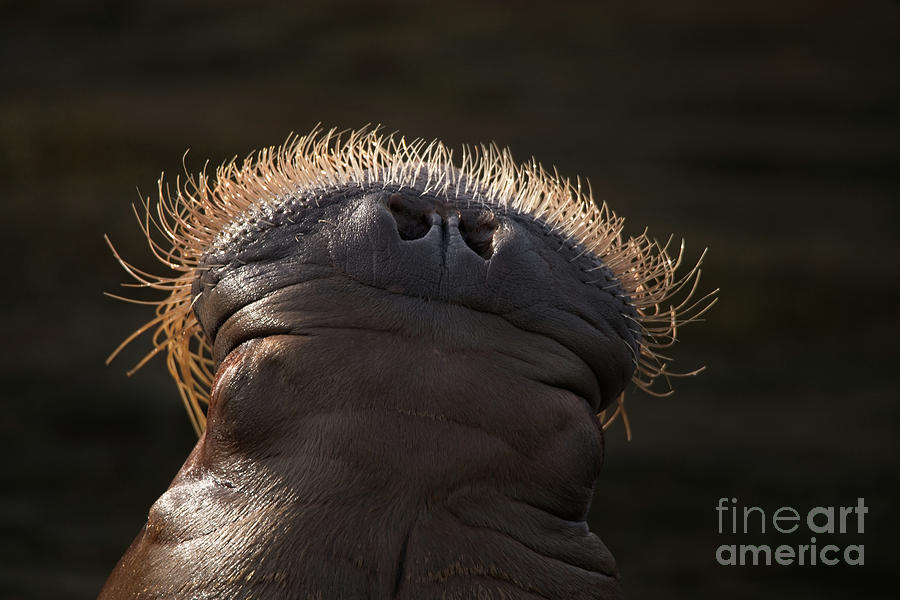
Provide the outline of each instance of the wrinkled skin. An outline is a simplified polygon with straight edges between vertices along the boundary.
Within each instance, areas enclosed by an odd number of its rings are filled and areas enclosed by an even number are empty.
[[[147,522],[106,583],[100,598],[621,598],[614,558],[584,522],[603,456],[603,436],[595,413],[612,402],[632,375],[632,354],[640,341],[627,324],[628,307],[610,290],[611,280],[598,282],[597,260],[573,250],[531,217],[483,207],[470,199],[444,198],[378,187],[367,191],[353,188],[307,201],[294,201],[250,217],[221,234],[195,284],[195,312],[212,343],[218,365],[205,431],[167,492],[152,506]]]

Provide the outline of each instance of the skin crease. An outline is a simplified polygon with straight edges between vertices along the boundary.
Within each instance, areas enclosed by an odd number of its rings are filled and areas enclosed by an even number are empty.
[[[108,579],[99,598],[622,598],[614,557],[584,522],[603,457],[603,435],[595,414],[615,399],[632,376],[632,355],[640,341],[628,326],[629,307],[597,279],[596,260],[561,247],[562,240],[528,216],[488,208],[471,198],[444,198],[378,187],[372,190],[346,189],[309,202],[284,205],[272,215],[249,215],[211,247],[194,286],[196,315],[211,342],[218,367],[211,394],[207,428],[169,488],[150,510],[148,521]]]

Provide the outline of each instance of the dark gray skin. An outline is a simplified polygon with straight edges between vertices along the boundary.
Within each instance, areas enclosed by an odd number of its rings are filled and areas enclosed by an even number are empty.
[[[615,399],[630,379],[639,337],[621,313],[634,315],[606,269],[584,271],[600,264],[530,216],[484,207],[464,195],[443,197],[377,186],[282,201],[277,209],[263,210],[221,234],[195,284],[195,311],[212,344],[218,367],[212,390],[207,429],[102,590],[100,598],[546,598],[553,599],[622,598],[614,558],[584,522],[603,457],[603,434],[595,414]]]

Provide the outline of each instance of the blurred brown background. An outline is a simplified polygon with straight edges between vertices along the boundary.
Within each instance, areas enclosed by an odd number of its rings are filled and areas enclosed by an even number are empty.
[[[452,146],[496,140],[523,161],[533,154],[562,173],[589,177],[596,195],[628,218],[629,231],[686,237],[690,259],[709,245],[704,287],[722,287],[721,301],[704,324],[685,329],[677,363],[686,370],[707,363],[707,374],[680,382],[672,399],[630,393],[633,442],[615,427],[608,436],[606,467],[597,489],[591,524],[616,554],[630,598],[893,598],[897,588],[899,386],[895,375],[900,239],[900,4],[891,1],[829,2],[620,1],[587,3],[459,2],[440,6],[420,2],[259,4],[227,1],[0,3],[0,154],[3,272],[0,449],[0,595],[10,598],[92,598],[196,440],[160,359],[130,379],[123,374],[150,346],[144,339],[108,368],[102,362],[119,341],[148,317],[148,310],[104,298],[125,278],[101,238],[107,232],[130,260],[155,269],[131,214],[130,203],[153,192],[160,171],[178,174],[186,148],[190,170],[270,145],[318,123],[347,128],[378,122],[409,137],[440,138]],[[722,567],[714,561],[720,543],[809,543],[807,536],[719,536],[714,509],[719,496],[766,508],[851,504],[863,496],[870,508],[864,535],[837,536],[836,544],[865,543],[864,567]]]

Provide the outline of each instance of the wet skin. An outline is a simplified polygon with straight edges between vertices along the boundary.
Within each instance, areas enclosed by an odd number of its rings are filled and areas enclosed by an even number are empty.
[[[584,523],[603,456],[603,436],[595,413],[613,401],[631,378],[638,337],[628,317],[635,315],[606,268],[528,215],[515,214],[465,197],[428,195],[378,186],[281,201],[230,226],[207,253],[194,286],[196,314],[210,340],[218,366],[204,433],[167,492],[151,508],[148,521],[106,583],[100,598],[608,598],[622,596],[613,557]]]

